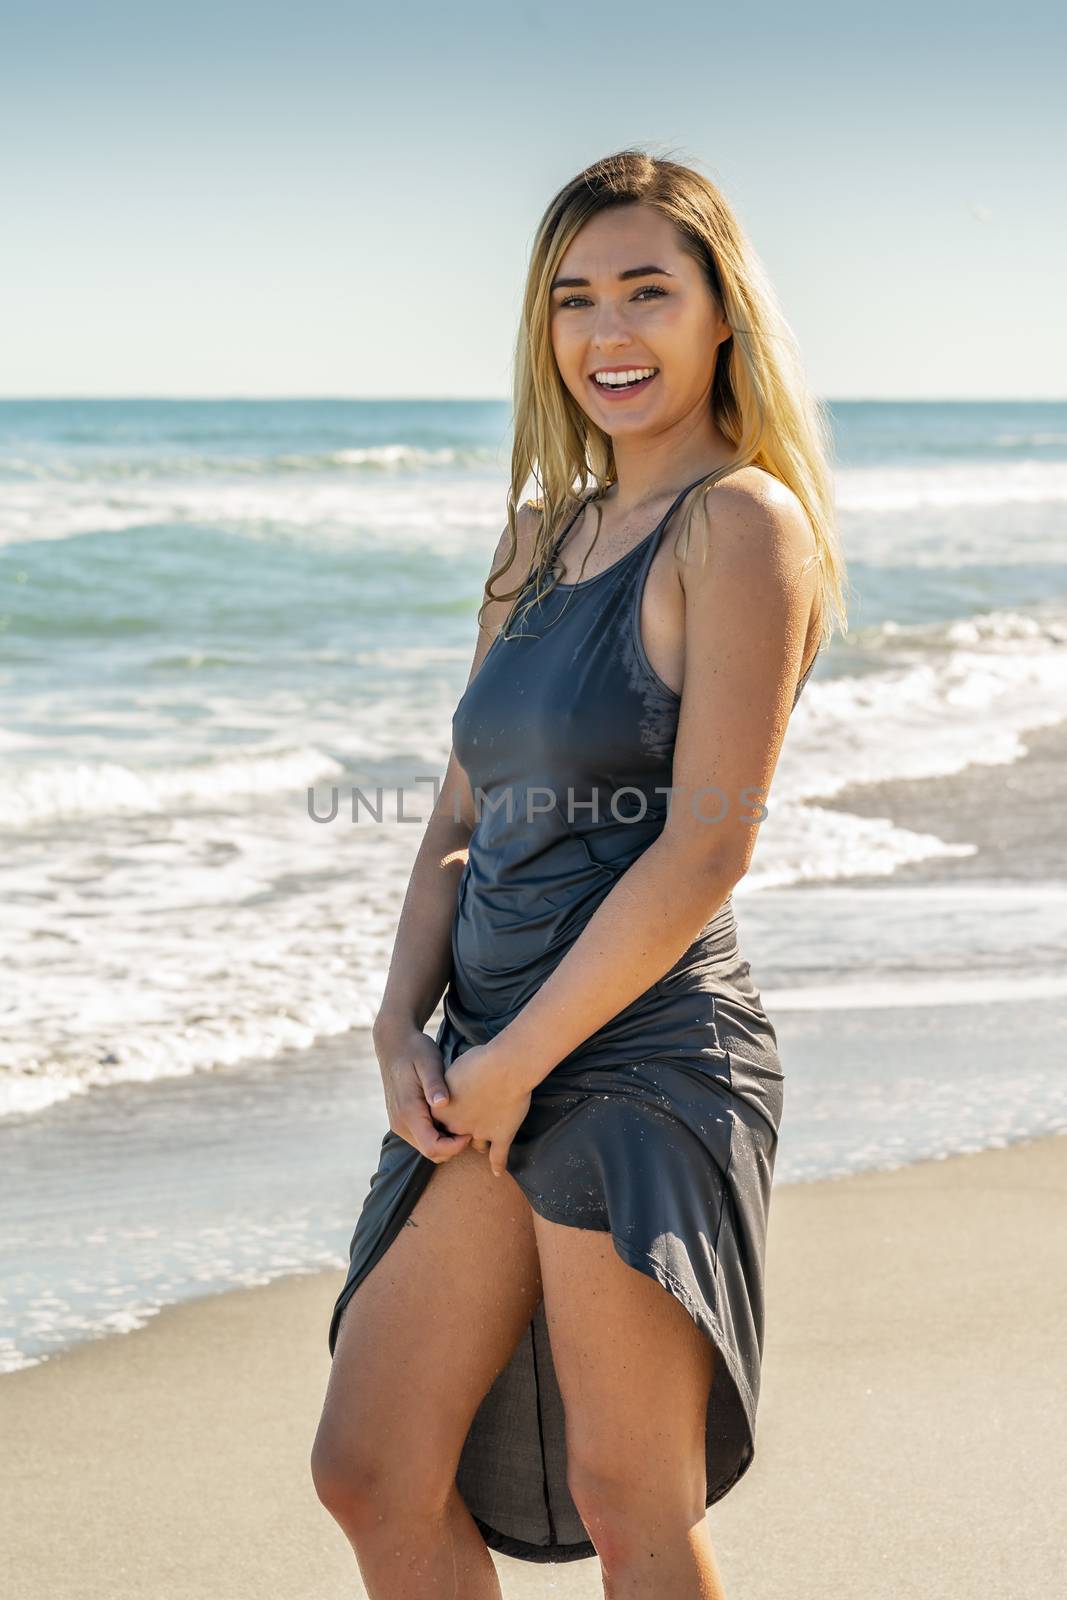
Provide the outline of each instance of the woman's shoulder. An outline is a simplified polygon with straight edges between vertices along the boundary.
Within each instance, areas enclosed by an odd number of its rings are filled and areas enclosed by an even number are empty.
[[[596,492],[586,496],[569,493],[564,500],[558,516],[560,521],[576,513]],[[520,515],[525,512],[534,520],[539,521],[543,518],[545,507],[543,498],[539,497],[535,499],[527,499],[520,508]]]
[[[500,534],[491,562],[486,588],[496,579],[503,580],[506,575],[508,586],[526,582],[534,563],[541,534],[543,505],[542,501],[526,500],[516,508],[514,520],[514,538],[510,526],[506,523]]]
[[[799,500],[789,486],[768,469],[753,463],[748,463],[731,471],[711,485],[717,500],[734,498],[738,501],[756,502],[772,505],[794,502],[799,505]],[[699,497],[700,485],[695,490]]]
[[[554,523],[545,535],[545,504],[543,498],[527,499],[519,509],[517,516],[520,546],[525,542],[531,555],[536,547],[540,536],[547,536],[550,543],[575,520],[593,495],[580,495],[573,492],[567,494],[556,513]]]
[[[813,532],[808,514],[800,497],[789,485],[765,468],[750,463],[731,472],[713,484],[711,493],[706,496],[695,490],[696,510],[703,513],[696,520],[707,522],[706,532],[722,538],[725,527],[731,526],[744,538],[762,537],[773,542],[813,543]]]

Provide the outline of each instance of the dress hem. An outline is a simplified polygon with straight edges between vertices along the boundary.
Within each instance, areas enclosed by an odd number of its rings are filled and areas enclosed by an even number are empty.
[[[627,1264],[657,1281],[679,1301],[724,1362],[736,1389],[746,1419],[749,1441],[732,1476],[718,1485],[705,1501],[705,1511],[723,1498],[738,1482],[755,1459],[753,1418],[755,1407],[750,1388],[739,1366],[717,1318],[711,1318],[698,1309],[683,1285],[654,1257],[629,1245],[609,1229],[584,1229],[610,1234],[615,1250]],[[474,1521],[488,1546],[499,1553],[533,1563],[564,1563],[597,1555],[591,1540],[568,1544],[533,1544],[499,1532],[471,1512]],[[533,1209],[546,1220],[582,1229],[583,1225],[539,1197],[536,1204],[520,1180],[516,1179]]]
[[[680,1300],[689,1315],[722,1356],[738,1391],[751,1432],[756,1408],[755,1401],[745,1375],[735,1357],[718,1318],[704,1312],[693,1300],[686,1288],[657,1258],[630,1245],[610,1229],[589,1229],[563,1210],[554,1207],[540,1196],[534,1201],[520,1178],[515,1178],[532,1208],[546,1220],[562,1225],[610,1234],[616,1251],[629,1265],[645,1274],[654,1276],[664,1289]]]
[[[731,1477],[718,1485],[706,1498],[705,1510],[724,1497],[748,1470],[755,1458],[754,1437],[755,1402],[749,1385],[718,1318],[696,1304],[683,1284],[654,1256],[633,1246],[608,1228],[590,1228],[539,1195],[534,1199],[521,1178],[511,1173],[533,1210],[546,1220],[570,1227],[609,1234],[617,1254],[626,1264],[658,1282],[664,1290],[677,1299],[723,1361],[735,1389],[745,1418],[748,1442]],[[489,1549],[512,1558],[539,1564],[559,1564],[595,1557],[597,1552],[591,1540],[565,1544],[535,1544],[494,1529],[471,1511],[472,1518]],[[344,1284],[333,1309],[329,1341],[332,1355],[341,1316],[357,1287],[389,1247],[411,1207],[398,1209],[396,1226],[380,1244],[374,1260],[357,1278],[351,1278]],[[414,1169],[425,1163],[425,1177],[428,1182],[436,1165],[423,1156]],[[426,1185],[419,1183],[418,1192]]]

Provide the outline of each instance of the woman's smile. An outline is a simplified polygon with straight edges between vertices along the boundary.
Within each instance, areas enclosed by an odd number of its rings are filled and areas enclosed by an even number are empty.
[[[604,381],[592,374],[589,380],[599,396],[613,403],[618,403],[647,389],[655,380],[659,373],[659,368],[650,369],[646,366],[627,368],[597,368],[597,372],[604,375]],[[619,381],[625,379],[627,373],[642,373],[647,375],[638,377],[630,381]]]

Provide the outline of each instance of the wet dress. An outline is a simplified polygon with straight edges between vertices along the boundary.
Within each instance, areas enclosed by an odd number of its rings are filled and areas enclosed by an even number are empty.
[[[554,1067],[538,1086],[510,1147],[507,1167],[535,1211],[553,1221],[610,1233],[620,1258],[675,1296],[716,1349],[706,1429],[707,1506],[723,1497],[752,1463],[764,1323],[763,1265],[772,1175],[783,1101],[783,1079],[775,1033],[739,948],[730,896],[674,965]],[[680,699],[651,668],[640,635],[641,593],[661,536],[686,495],[711,473],[684,488],[655,529],[627,555],[580,584],[558,584],[492,644],[453,717],[453,747],[475,793],[477,818],[459,885],[452,931],[452,969],[436,1039],[445,1066],[505,1028],[545,982],[613,886],[665,825]],[[532,1562],[565,1562],[597,1553],[568,1490],[564,1416],[542,1301],[508,1363],[492,1384],[472,1421],[456,1473],[458,1489],[489,1548]],[[437,1165],[389,1129],[351,1241],[349,1272],[330,1319],[331,1356],[344,1306],[402,1228]],[[604,1328],[605,1339],[625,1337],[625,1329]]]

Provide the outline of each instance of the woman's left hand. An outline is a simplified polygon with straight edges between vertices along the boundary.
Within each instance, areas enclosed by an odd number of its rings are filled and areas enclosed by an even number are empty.
[[[488,1153],[493,1174],[500,1177],[506,1170],[509,1150],[515,1133],[525,1117],[531,1102],[531,1094],[517,1089],[504,1068],[501,1055],[490,1045],[472,1047],[454,1059],[445,1074],[450,1100],[441,1108],[431,1108],[432,1117],[450,1133],[472,1135],[471,1148]]]

